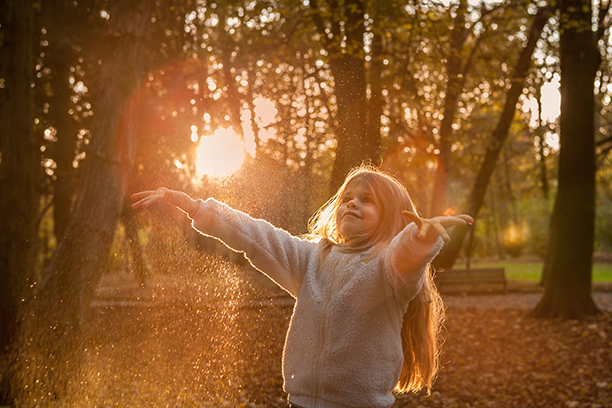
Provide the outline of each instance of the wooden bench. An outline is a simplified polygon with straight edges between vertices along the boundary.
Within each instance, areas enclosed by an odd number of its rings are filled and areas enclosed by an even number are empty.
[[[452,269],[439,272],[436,277],[436,283],[440,288],[452,286],[459,286],[461,285],[473,287],[485,284],[501,284],[505,293],[507,286],[507,281],[504,268],[472,268],[468,269]]]

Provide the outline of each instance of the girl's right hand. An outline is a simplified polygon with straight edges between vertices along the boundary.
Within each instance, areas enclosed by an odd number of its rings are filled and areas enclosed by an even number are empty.
[[[131,196],[131,198],[134,202],[131,207],[135,210],[143,208],[147,208],[151,205],[160,201],[166,201],[165,197],[167,189],[165,188],[160,188],[154,191],[149,190],[136,193]]]
[[[132,205],[132,209],[136,210],[148,207],[159,202],[165,202],[174,205],[188,214],[193,213],[197,207],[197,202],[185,193],[168,189],[163,187],[161,187],[154,191],[150,190],[136,193],[131,196],[131,199],[135,201]]]

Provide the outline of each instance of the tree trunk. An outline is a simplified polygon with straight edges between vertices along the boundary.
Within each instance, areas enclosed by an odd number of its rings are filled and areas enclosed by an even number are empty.
[[[139,285],[144,288],[146,285],[146,281],[149,271],[144,258],[144,252],[139,240],[138,231],[139,220],[135,215],[130,206],[129,203],[124,203],[122,210],[121,219],[125,232],[125,239],[127,243],[126,247],[130,254],[131,262],[131,266],[135,277]]]
[[[53,182],[53,208],[54,234],[57,242],[62,240],[72,213],[72,204],[76,188],[77,172],[73,165],[76,153],[79,127],[77,121],[69,112],[73,104],[71,100],[73,94],[70,84],[71,68],[78,64],[78,56],[75,50],[77,44],[86,49],[90,48],[92,43],[84,44],[84,39],[93,37],[91,33],[87,36],[83,34],[92,30],[87,23],[86,4],[78,5],[69,0],[52,0],[44,3],[43,23],[46,29],[46,36],[49,42],[45,54],[45,64],[51,71],[49,82],[49,124],[56,129],[56,140],[48,153],[55,162],[57,167],[54,172],[55,178]]]
[[[41,399],[65,397],[72,387],[78,385],[80,364],[84,353],[82,343],[90,305],[95,289],[108,258],[124,195],[125,177],[131,165],[133,142],[128,136],[136,133],[120,134],[118,124],[129,98],[135,90],[142,75],[144,56],[144,44],[150,9],[145,2],[122,0],[110,10],[111,19],[104,40],[103,58],[96,93],[95,114],[91,129],[92,139],[83,170],[83,176],[78,189],[74,215],[67,228],[65,237],[59,244],[52,260],[36,290],[37,296],[31,306],[16,368],[21,370],[19,378]]]
[[[339,133],[337,137],[337,145],[332,174],[331,185],[331,190],[335,191],[342,183],[350,169],[360,164],[369,156],[365,148],[368,144],[366,138],[365,81],[364,67],[362,59],[350,56],[345,56],[338,60],[334,60],[330,63],[335,86],[334,93],[336,97],[338,112],[337,116]]]
[[[0,88],[0,267],[0,359],[4,359],[5,353],[14,351],[14,344],[19,328],[19,307],[28,287],[32,284],[36,258],[33,254],[37,233],[38,203],[39,195],[38,186],[40,167],[38,146],[33,139],[33,89],[31,85],[34,78],[33,41],[33,7],[29,0],[9,0],[1,2],[2,10],[0,19],[3,42],[0,52],[0,75],[4,80],[4,87]],[[0,387],[0,405],[11,403],[14,393],[2,383]]]
[[[455,119],[458,101],[464,86],[465,77],[462,73],[462,52],[467,36],[467,30],[465,26],[465,19],[467,12],[467,0],[460,0],[451,34],[450,48],[446,60],[446,69],[448,77],[443,110],[444,115],[440,125],[439,134],[439,153],[437,157],[437,166],[435,174],[432,196],[428,217],[438,216],[444,213],[448,204],[448,176],[450,167],[452,125]]]
[[[336,97],[338,111],[337,116],[339,133],[337,137],[337,146],[331,181],[331,190],[333,191],[341,185],[348,172],[351,168],[360,164],[366,159],[371,157],[372,152],[368,152],[367,129],[365,60],[363,56],[364,14],[363,4],[357,0],[349,0],[345,6],[345,12],[347,16],[345,27],[346,33],[346,48],[344,52],[339,47],[331,52],[330,66],[334,81],[334,93]]]
[[[482,206],[490,179],[496,167],[501,150],[508,136],[509,129],[515,114],[517,103],[524,86],[524,81],[528,73],[531,62],[531,57],[543,29],[550,15],[550,10],[546,8],[541,8],[533,19],[529,31],[528,40],[520,55],[513,72],[511,89],[509,89],[501,116],[493,133],[484,158],[468,199],[468,207],[465,212],[476,218]],[[469,230],[470,226],[456,226],[451,235],[451,240],[434,260],[433,265],[440,269],[451,269],[458,255],[466,234]]]
[[[558,174],[559,186],[553,211],[550,247],[550,255],[547,261],[549,275],[545,283],[544,295],[532,313],[536,317],[571,319],[596,314],[598,309],[591,297],[592,273],[592,259],[594,240],[595,200],[595,126],[594,122],[595,104],[593,85],[595,77],[601,58],[595,42],[595,35],[591,29],[591,3],[587,0],[560,0],[560,20],[561,100],[559,169]]]
[[[367,107],[367,131],[366,140],[367,144],[366,151],[373,163],[379,163],[381,156],[381,118],[383,114],[384,100],[382,93],[383,91],[382,76],[384,69],[383,58],[383,33],[379,32],[374,32],[372,39],[371,66],[367,80],[370,87],[370,95]]]
[[[233,38],[225,31],[226,17],[224,8],[220,7],[218,10],[221,27],[219,37],[220,42],[219,47],[221,51],[220,55],[220,59],[222,63],[222,70],[226,85],[228,108],[231,126],[235,132],[239,137],[243,138],[243,133],[241,117],[241,110],[242,102],[236,82],[235,76],[232,72],[232,53],[236,47]]]
[[[58,243],[63,238],[70,219],[73,199],[76,187],[76,170],[73,166],[75,155],[78,129],[75,121],[69,113],[71,92],[68,81],[70,65],[69,51],[54,46],[50,52],[51,59],[50,64],[53,71],[53,95],[49,103],[50,107],[52,124],[57,130],[57,140],[54,144],[52,154],[57,166],[55,170],[56,179],[53,184],[53,201],[54,233]]]
[[[549,197],[549,188],[547,166],[545,151],[545,126],[543,122],[542,105],[541,84],[539,81],[536,85],[536,96],[538,107],[538,124],[536,136],[537,154],[536,154],[538,165],[540,172],[540,185],[543,197],[547,201]]]
[[[323,43],[329,55],[329,65],[334,81],[334,94],[336,98],[337,113],[336,117],[338,133],[336,137],[337,145],[330,186],[331,190],[335,191],[342,183],[349,170],[366,160],[375,158],[376,152],[370,150],[380,142],[368,140],[367,100],[366,93],[367,86],[364,54],[364,35],[365,31],[364,18],[365,12],[363,2],[359,0],[347,0],[341,7],[335,2],[329,2],[327,14],[331,14],[331,20],[328,28],[324,23],[317,0],[310,1],[313,19]],[[380,138],[379,134],[373,137]]]

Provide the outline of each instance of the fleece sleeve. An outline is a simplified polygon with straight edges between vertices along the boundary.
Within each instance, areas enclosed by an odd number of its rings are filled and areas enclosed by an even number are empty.
[[[317,244],[309,241],[300,239],[281,229],[275,227],[265,220],[255,219],[216,200],[210,198],[205,201],[199,200],[197,208],[189,215],[193,222],[193,227],[203,234],[219,239],[227,246],[236,251],[244,253],[252,265],[264,273],[293,296],[296,297],[303,277],[306,272],[309,263],[313,261],[317,248]]]
[[[415,223],[410,223],[392,240],[384,255],[387,272],[391,282],[396,289],[402,292],[411,299],[418,294],[422,286],[427,266],[439,252],[443,245],[443,241],[440,236],[436,240],[429,242],[420,241],[417,237],[418,228]]]

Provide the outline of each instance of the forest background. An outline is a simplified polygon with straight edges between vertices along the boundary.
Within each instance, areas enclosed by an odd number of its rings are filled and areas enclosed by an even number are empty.
[[[129,194],[162,186],[182,190],[198,198],[214,197],[296,234],[305,233],[308,219],[329,197],[352,167],[368,160],[401,179],[424,217],[464,212],[477,218],[471,234],[458,228],[449,247],[435,262],[439,268],[451,268],[458,257],[505,257],[525,254],[541,258],[546,265],[542,280],[548,290],[536,312],[543,316],[578,317],[598,312],[590,297],[592,253],[612,253],[611,112],[609,3],[525,1],[484,2],[284,0],[268,1],[134,0],[2,0],[0,20],[0,178],[2,311],[3,351],[10,367],[3,379],[8,400],[23,383],[18,355],[24,350],[47,350],[24,364],[77,370],[82,329],[88,322],[88,307],[102,275],[126,260],[142,285],[153,275],[191,266],[184,246],[196,252],[222,252],[222,247],[191,232],[185,218],[168,208],[157,209],[167,216],[135,214],[129,209]],[[41,388],[61,396],[71,375],[43,369]]]

